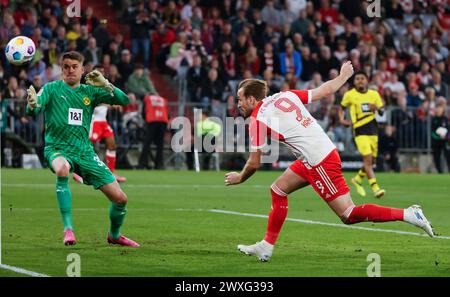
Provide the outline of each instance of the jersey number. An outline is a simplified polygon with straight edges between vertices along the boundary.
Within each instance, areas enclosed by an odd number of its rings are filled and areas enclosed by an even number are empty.
[[[275,107],[284,112],[290,112],[295,111],[297,116],[296,119],[297,121],[301,122],[303,118],[300,108],[296,105],[290,100],[286,98],[280,98],[282,99],[278,99],[274,104]]]
[[[323,195],[324,192],[324,187],[320,181],[318,180],[315,181],[317,187]]]
[[[306,128],[312,124],[312,119],[307,117],[308,118],[304,118],[299,107],[297,105],[287,98],[282,98],[277,100],[274,104],[275,107],[284,112],[290,112],[295,111],[296,115],[296,119],[302,126]]]
[[[104,162],[101,161],[98,156],[94,156],[94,158],[93,158],[96,163],[97,161],[98,166],[101,167],[106,167],[106,164],[105,166]]]

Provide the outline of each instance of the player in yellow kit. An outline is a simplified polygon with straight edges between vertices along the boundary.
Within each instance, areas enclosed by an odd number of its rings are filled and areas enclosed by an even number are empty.
[[[375,117],[377,112],[382,116],[384,104],[378,92],[374,90],[368,89],[368,76],[363,72],[359,72],[355,74],[353,82],[354,88],[346,92],[341,103],[341,107],[339,111],[339,118],[341,123],[345,126],[352,126],[356,145],[363,158],[363,166],[355,177],[351,179],[351,183],[356,187],[357,191],[361,196],[367,195],[362,185],[363,178],[367,177],[375,197],[380,198],[385,194],[385,190],[380,188],[376,180],[373,168],[377,156],[378,146],[378,126]],[[349,107],[350,120],[344,118],[344,110]]]

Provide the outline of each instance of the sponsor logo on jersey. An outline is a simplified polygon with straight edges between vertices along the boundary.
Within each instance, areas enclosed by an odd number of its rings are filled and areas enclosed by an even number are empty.
[[[84,105],[86,105],[86,106],[90,104],[91,101],[90,100],[88,97],[84,97],[83,100]]]
[[[362,112],[371,112],[370,105],[369,103],[363,103],[362,105],[361,103],[361,108]]]

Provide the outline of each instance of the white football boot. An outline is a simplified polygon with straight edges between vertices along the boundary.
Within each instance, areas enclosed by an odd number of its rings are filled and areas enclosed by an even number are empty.
[[[424,215],[420,205],[413,205],[404,210],[404,221],[405,221],[424,230],[430,237],[434,237],[434,234],[433,229],[430,223]]]
[[[253,245],[238,245],[237,248],[239,251],[247,255],[253,255],[257,257],[260,261],[265,262],[269,261],[269,260],[272,255],[274,246],[264,240],[258,242]]]

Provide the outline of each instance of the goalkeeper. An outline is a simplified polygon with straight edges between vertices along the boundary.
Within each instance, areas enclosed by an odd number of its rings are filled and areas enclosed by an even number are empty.
[[[84,58],[80,53],[72,51],[62,54],[62,80],[51,82],[45,85],[37,95],[32,85],[28,90],[27,105],[27,114],[34,115],[42,111],[45,119],[45,145],[44,154],[50,168],[56,175],[56,194],[64,226],[64,245],[71,245],[76,244],[72,219],[72,197],[68,182],[69,172],[74,172],[83,177],[85,184],[91,185],[96,189],[100,189],[110,201],[109,215],[111,224],[106,240],[111,244],[134,247],[139,247],[139,244],[121,235],[120,230],[124,220],[126,212],[127,196],[121,189],[110,170],[97,156],[89,139],[89,133],[92,115],[94,108],[101,103],[116,105],[127,105],[129,101],[128,97],[119,89],[115,87],[99,72],[94,70],[86,75],[86,84],[80,84],[81,77],[84,72],[83,62]]]

